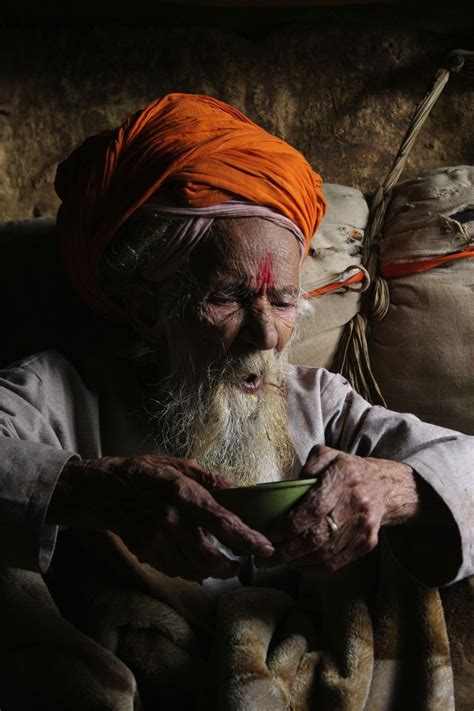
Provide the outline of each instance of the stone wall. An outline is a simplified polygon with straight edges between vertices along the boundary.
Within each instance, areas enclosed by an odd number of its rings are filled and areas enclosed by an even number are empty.
[[[472,49],[472,25],[462,10],[445,12],[431,10],[407,16],[407,11],[397,4],[380,7],[284,10],[240,14],[200,10],[190,14],[184,7],[128,24],[122,19],[77,18],[72,23],[56,17],[18,17],[4,23],[0,50],[0,220],[54,215],[58,203],[53,186],[56,163],[87,135],[122,122],[126,116],[156,96],[171,91],[207,93],[233,104],[259,123],[299,148],[327,181],[348,184],[370,193],[384,176],[397,149],[412,112],[447,50],[460,46]],[[451,80],[417,142],[405,174],[410,177],[436,166],[473,162],[474,68],[469,79],[456,76]]]

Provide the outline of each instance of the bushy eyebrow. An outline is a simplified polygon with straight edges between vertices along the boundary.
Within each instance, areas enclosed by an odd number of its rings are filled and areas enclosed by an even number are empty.
[[[226,296],[233,296],[238,300],[250,300],[259,296],[260,292],[258,287],[253,289],[248,286],[248,283],[243,282],[239,283],[231,282],[233,283],[220,283],[210,284],[206,290],[207,294],[221,295]],[[292,286],[286,286],[279,288],[272,286],[267,289],[267,293],[270,298],[297,298],[300,294],[300,288]]]

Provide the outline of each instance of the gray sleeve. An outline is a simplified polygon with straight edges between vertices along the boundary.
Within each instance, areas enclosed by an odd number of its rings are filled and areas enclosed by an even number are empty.
[[[43,572],[47,569],[54,550],[57,528],[46,523],[46,513],[55,485],[64,465],[76,452],[66,446],[73,444],[73,439],[69,436],[67,419],[63,405],[65,394],[58,393],[56,408],[51,394],[33,368],[23,365],[0,372],[0,566],[21,568]]]
[[[326,373],[322,385],[321,395],[326,444],[356,455],[390,459],[408,464],[437,495],[444,503],[449,513],[450,526],[399,526],[384,529],[384,534],[398,558],[417,578],[430,585],[449,584],[474,574],[474,531],[473,526],[474,504],[474,438],[457,432],[422,422],[414,415],[397,413],[378,406],[372,406],[359,396],[341,376]]]
[[[0,437],[0,567],[15,567],[34,571],[45,572],[49,566],[56,542],[57,527],[45,522],[46,514],[55,485],[64,465],[73,455],[62,450],[30,442],[22,442],[9,437]],[[3,412],[0,419],[3,420]]]

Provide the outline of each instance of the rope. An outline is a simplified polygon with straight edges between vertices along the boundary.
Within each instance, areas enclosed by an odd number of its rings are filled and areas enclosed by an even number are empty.
[[[390,278],[409,275],[413,274],[422,273],[446,264],[463,259],[474,257],[474,247],[464,250],[434,257],[429,257],[411,261],[403,261],[381,264],[381,271],[383,275]]]
[[[305,295],[305,299],[313,298],[317,296],[321,296],[336,291],[355,291],[362,293],[368,289],[370,284],[370,278],[366,269],[360,265],[351,265],[342,272],[330,283],[318,288],[312,290]],[[349,278],[343,279],[346,273],[350,274]]]
[[[345,327],[332,368],[346,377],[352,385],[361,395],[374,404],[386,405],[385,401],[372,371],[368,346],[368,338],[370,326],[384,318],[388,311],[390,301],[387,282],[378,273],[378,260],[376,246],[381,234],[386,212],[391,199],[392,193],[400,178],[411,150],[421,129],[449,79],[451,72],[462,70],[466,57],[473,57],[474,53],[463,50],[454,50],[447,55],[445,65],[437,71],[433,83],[415,110],[392,165],[384,182],[374,194],[370,210],[369,221],[362,252],[362,263],[366,269],[370,278],[371,285],[362,296],[361,310]]]

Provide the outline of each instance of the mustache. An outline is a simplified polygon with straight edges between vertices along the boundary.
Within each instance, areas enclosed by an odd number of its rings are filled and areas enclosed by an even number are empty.
[[[208,377],[213,380],[217,379],[229,383],[252,375],[260,377],[265,384],[271,385],[279,387],[281,384],[281,380],[288,363],[287,353],[274,350],[269,350],[238,356],[229,355],[224,360],[217,364],[211,364],[208,369]]]
[[[219,385],[224,386],[232,386],[251,376],[258,377],[264,386],[276,389],[281,389],[285,378],[288,364],[288,348],[281,352],[274,350],[264,351],[236,356],[229,354],[218,360],[209,363],[207,367],[197,372],[187,349],[182,349],[180,353],[173,352],[173,357],[168,361],[172,364],[165,376],[159,376],[159,353],[153,362],[151,367],[146,368],[147,377],[142,378],[146,389],[153,394],[154,398],[160,397],[165,401],[175,396],[178,391],[185,390],[199,392],[199,397],[204,397],[205,392],[213,389]]]

